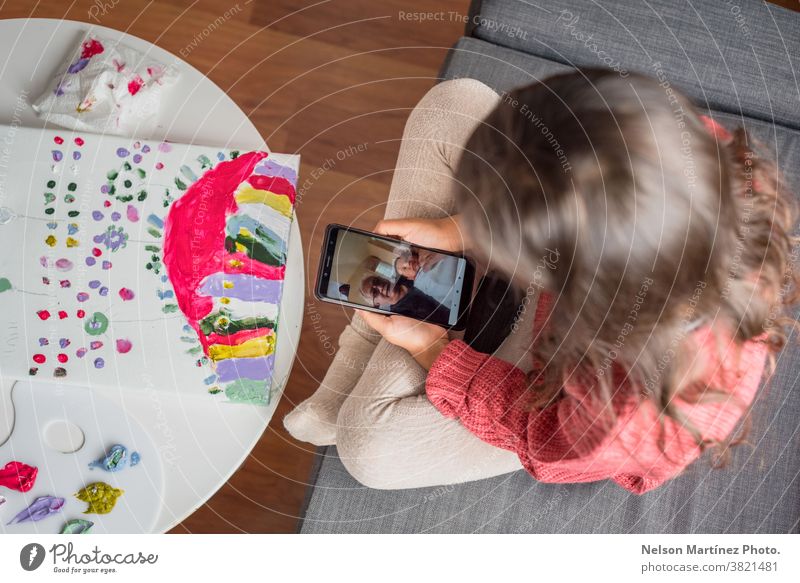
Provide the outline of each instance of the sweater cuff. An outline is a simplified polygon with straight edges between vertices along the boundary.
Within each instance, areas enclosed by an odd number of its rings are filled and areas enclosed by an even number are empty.
[[[448,417],[460,417],[472,379],[480,367],[485,363],[489,356],[473,349],[462,340],[452,340],[445,348],[431,366],[426,382],[426,390],[428,398],[437,409],[444,415]]]

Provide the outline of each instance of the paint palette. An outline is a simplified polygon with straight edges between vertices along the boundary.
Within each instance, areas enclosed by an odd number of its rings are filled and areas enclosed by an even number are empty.
[[[0,447],[0,468],[13,459],[39,468],[34,488],[24,493],[0,487],[0,494],[7,499],[0,507],[0,532],[20,534],[24,533],[57,534],[68,520],[81,519],[93,522],[91,533],[125,533],[152,532],[161,507],[163,484],[163,470],[159,452],[141,426],[113,402],[87,389],[33,381],[19,381],[13,386],[12,395],[15,414],[15,424],[10,439]],[[104,482],[123,492],[109,514],[83,514],[89,506],[73,495],[94,482]],[[137,451],[141,459],[138,464],[111,473],[89,465],[115,444],[122,444],[132,452]],[[50,495],[65,499],[63,507],[41,520],[9,524],[17,514],[25,509],[38,497]]]
[[[278,343],[279,314],[299,163],[299,156],[231,150],[0,125],[0,137],[8,145],[0,154],[0,245],[5,251],[0,258],[0,325],[4,330],[0,362],[3,377],[98,388],[155,389],[194,395],[212,395],[224,401],[269,405],[278,389],[271,380]]]

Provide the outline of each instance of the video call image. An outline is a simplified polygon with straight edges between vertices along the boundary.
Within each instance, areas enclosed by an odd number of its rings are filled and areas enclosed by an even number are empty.
[[[457,322],[462,290],[466,260],[422,249],[404,242],[393,242],[341,229],[338,233],[327,294],[330,298],[343,300],[360,305],[378,308],[395,313],[443,325],[453,325]]]

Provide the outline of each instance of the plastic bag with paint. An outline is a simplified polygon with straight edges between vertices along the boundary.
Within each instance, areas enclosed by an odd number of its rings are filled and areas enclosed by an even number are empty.
[[[177,70],[145,55],[134,49],[89,33],[84,38],[74,52],[70,54],[44,92],[31,106],[40,118],[67,128],[85,131],[132,136],[150,133],[155,127],[163,90],[177,79]]]

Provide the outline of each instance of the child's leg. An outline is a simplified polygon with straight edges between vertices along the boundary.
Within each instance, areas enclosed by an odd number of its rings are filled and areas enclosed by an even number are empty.
[[[523,468],[516,454],[490,445],[480,440],[455,420],[446,418],[430,403],[425,394],[426,371],[420,367],[407,351],[381,340],[362,377],[340,408],[336,441],[338,452],[344,465],[359,482],[372,488],[392,489],[446,485],[490,477],[518,470]],[[533,316],[537,297],[521,311],[516,327],[494,354],[528,372],[532,363],[528,350],[532,337]]]
[[[476,80],[463,79],[439,83],[427,93],[411,113],[406,125],[384,218],[439,218],[453,214],[457,185],[453,177],[453,172],[460,158],[463,146],[475,128],[498,103],[500,97],[486,86]],[[360,378],[372,356],[380,336],[356,315],[339,338],[339,350],[317,391],[284,418],[284,426],[297,439],[319,445],[333,444],[336,439],[336,419],[340,406]]]

